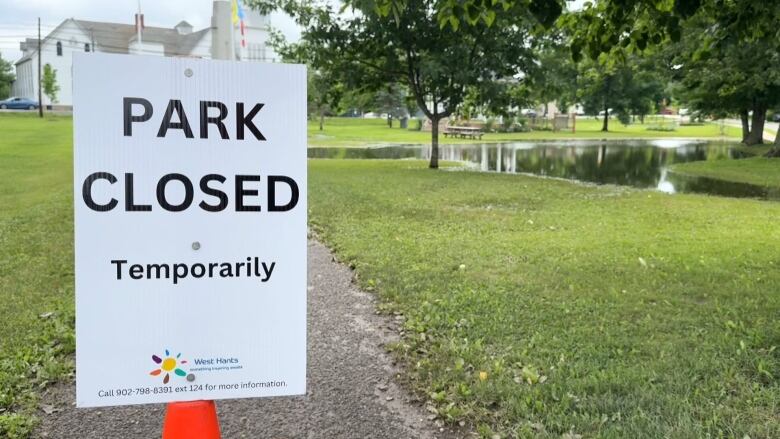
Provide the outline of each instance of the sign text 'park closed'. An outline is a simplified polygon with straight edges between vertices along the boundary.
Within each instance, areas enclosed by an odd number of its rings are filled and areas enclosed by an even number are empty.
[[[82,407],[213,399],[304,394],[306,382],[306,74],[304,66],[85,53],[74,55],[74,186],[76,262],[77,405]]]

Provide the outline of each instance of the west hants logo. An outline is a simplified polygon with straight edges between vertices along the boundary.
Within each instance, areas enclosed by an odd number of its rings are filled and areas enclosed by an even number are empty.
[[[186,371],[179,367],[181,365],[187,364],[187,360],[180,360],[181,353],[178,353],[175,357],[171,356],[170,351],[166,349],[165,351],[165,358],[161,358],[156,355],[152,355],[152,360],[160,366],[149,373],[153,376],[158,376],[164,373],[163,384],[167,384],[170,379],[170,373],[183,377],[187,375]]]

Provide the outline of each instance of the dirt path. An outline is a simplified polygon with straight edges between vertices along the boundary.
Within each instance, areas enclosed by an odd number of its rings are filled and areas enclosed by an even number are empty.
[[[309,241],[308,394],[304,397],[217,401],[223,438],[453,438],[458,436],[435,425],[428,417],[428,413],[397,385],[394,378],[398,372],[381,346],[396,337],[393,321],[375,314],[372,296],[355,288],[350,270],[334,262],[330,251],[317,241]],[[127,406],[115,408],[79,409],[74,408],[75,388],[72,383],[54,387],[45,393],[42,399],[41,423],[34,436],[38,438],[123,439],[160,437],[164,405]]]

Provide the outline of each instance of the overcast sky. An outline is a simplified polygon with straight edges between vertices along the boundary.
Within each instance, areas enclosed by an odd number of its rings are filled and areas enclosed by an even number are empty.
[[[44,36],[67,18],[132,24],[138,7],[138,0],[0,0],[0,53],[4,59],[15,61],[20,58],[19,44],[25,37],[37,37],[37,17],[41,19],[41,32]],[[172,27],[182,20],[188,21],[197,30],[207,27],[210,23],[213,0],[141,0],[141,6],[144,17],[145,24],[149,26]],[[284,14],[272,14],[271,21],[273,26],[285,33],[288,39],[297,39],[298,32],[293,21]]]
[[[3,58],[14,62],[20,58],[19,43],[27,37],[35,37],[37,33],[37,17],[41,18],[42,28],[41,32],[44,37],[64,20],[71,17],[85,20],[115,22],[132,24],[138,7],[138,0],[0,0],[0,54]],[[145,24],[150,26],[171,27],[184,19],[194,26],[196,31],[210,25],[213,0],[141,0],[141,5],[145,20]],[[272,14],[271,21],[273,26],[283,32],[289,40],[297,40],[299,32],[294,22],[284,14]],[[579,9],[585,0],[576,0],[569,3],[569,9]]]

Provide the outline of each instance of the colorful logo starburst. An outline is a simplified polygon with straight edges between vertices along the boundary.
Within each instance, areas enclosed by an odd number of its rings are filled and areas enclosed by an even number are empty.
[[[166,384],[170,381],[170,372],[182,377],[186,376],[186,371],[178,366],[188,363],[186,360],[179,360],[181,353],[178,353],[174,358],[170,353],[166,348],[165,353],[165,358],[161,358],[156,355],[152,355],[152,360],[160,367],[149,372],[151,376],[157,376],[164,373],[163,383]]]

